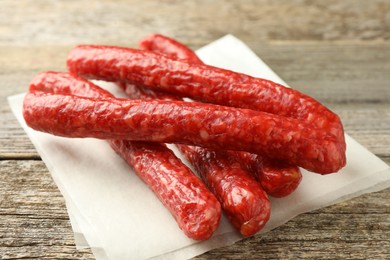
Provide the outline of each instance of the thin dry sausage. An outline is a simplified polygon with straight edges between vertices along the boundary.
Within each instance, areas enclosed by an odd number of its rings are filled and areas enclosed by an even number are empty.
[[[146,141],[189,144],[217,149],[243,150],[255,153],[265,153],[271,157],[282,159],[292,164],[299,165],[315,172],[327,173],[335,171],[340,165],[333,163],[340,153],[340,148],[335,141],[333,136],[323,131],[313,131],[305,123],[289,118],[279,118],[267,113],[245,109],[240,109],[195,102],[127,100],[114,98],[106,99],[97,99],[81,97],[70,95],[58,95],[35,91],[27,94],[24,101],[23,114],[28,125],[34,129],[65,137],[91,137],[103,139],[124,139],[136,141]]]
[[[234,227],[244,236],[251,236],[258,232],[268,222],[270,215],[270,203],[267,195],[261,186],[251,175],[246,169],[236,162],[236,159],[227,152],[212,150],[197,146],[179,145],[177,146],[186,159],[191,163],[207,186],[216,196],[220,202],[227,217]]]
[[[140,48],[142,49],[160,53],[167,55],[173,58],[178,60],[183,59],[195,63],[202,63],[202,62],[194,52],[186,46],[180,43],[173,39],[160,34],[152,34],[142,39],[139,43]]]
[[[200,179],[195,176],[190,169],[177,158],[172,151],[163,144],[157,143],[135,142],[124,140],[108,140],[111,146],[129,165],[157,196],[164,205],[169,210],[176,220],[179,226],[188,237],[198,240],[204,240],[209,238],[218,227],[221,215],[221,206],[214,196],[205,186]],[[113,98],[110,93],[95,85],[89,82],[66,73],[47,72],[37,75],[31,82],[29,92],[43,92],[57,94],[74,95],[94,98],[98,99]]]

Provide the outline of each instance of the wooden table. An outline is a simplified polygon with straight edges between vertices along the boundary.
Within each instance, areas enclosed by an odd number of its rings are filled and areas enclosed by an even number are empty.
[[[90,250],[76,250],[72,233],[63,198],[54,183],[45,165],[12,114],[6,100],[7,96],[26,91],[29,81],[37,72],[45,70],[65,70],[65,58],[71,46],[82,43],[116,44],[135,47],[140,38],[154,32],[162,33],[176,38],[195,49],[228,33],[235,35],[244,41],[290,85],[318,99],[341,116],[346,130],[350,135],[386,162],[390,162],[390,0],[303,1],[299,0],[225,1],[111,1],[26,1],[2,0],[0,7],[0,106],[0,259],[26,258],[87,259],[94,258]],[[269,233],[246,239],[231,246],[214,250],[196,258],[199,259],[276,259],[317,258],[390,259],[390,188],[383,191],[366,195],[332,206],[301,215]]]

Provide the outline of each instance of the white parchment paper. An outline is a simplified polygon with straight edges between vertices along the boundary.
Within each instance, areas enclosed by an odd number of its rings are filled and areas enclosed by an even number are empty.
[[[91,247],[96,259],[188,259],[212,249],[234,243],[242,238],[231,226],[226,219],[222,217],[221,225],[213,237],[209,241],[199,242],[187,238],[177,226],[170,214],[147,187],[132,171],[120,157],[116,155],[105,141],[92,139],[71,139],[58,137],[35,131],[27,127],[22,116],[22,105],[24,94],[8,97],[11,109],[26,132],[48,168],[65,199],[76,242],[78,248]],[[380,190],[390,186],[390,167],[347,135],[347,166],[338,173],[324,176],[303,171],[303,180],[299,188],[289,197],[281,199],[271,199],[271,219],[260,233],[266,232],[281,225],[297,215],[366,193]],[[286,84],[242,42],[230,34],[200,49],[196,52],[205,63],[245,73],[254,76],[266,78],[279,83]],[[102,85],[119,96],[117,89],[109,84]]]

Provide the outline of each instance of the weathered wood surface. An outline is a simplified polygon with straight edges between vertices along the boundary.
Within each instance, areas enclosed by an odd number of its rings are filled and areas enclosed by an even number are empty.
[[[390,156],[390,1],[383,0],[311,1],[298,0],[222,1],[24,1],[3,0],[0,4],[0,64],[0,172],[0,259],[28,258],[49,259],[94,259],[90,250],[76,250],[63,198],[51,178],[46,167],[11,113],[6,100],[7,96],[24,92],[31,78],[38,72],[44,70],[65,70],[65,55],[75,43],[105,43],[121,45],[136,46],[137,40],[151,32],[160,32],[177,38],[193,48],[197,48],[228,33],[233,34],[243,40],[290,85],[313,96],[334,110],[341,116],[347,132],[358,141],[389,164]],[[284,225],[264,235],[246,239],[232,246],[213,250],[196,259],[267,259],[326,258],[381,259],[390,258],[390,189],[365,195],[343,203],[298,216]]]
[[[113,0],[91,1],[85,3],[75,0],[63,1],[33,0],[2,0],[1,5],[1,12],[4,19],[0,22],[3,26],[1,44],[39,45],[51,43],[60,44],[68,43],[72,44],[81,42],[133,43],[150,32],[157,31],[180,39],[187,44],[202,44],[229,33],[235,34],[247,42],[256,43],[266,41],[360,41],[385,41],[390,40],[390,21],[389,13],[390,3],[386,0],[346,0],[342,1],[334,0],[323,1],[319,0],[246,0],[242,1],[222,0],[200,0],[196,1],[160,0],[139,1],[135,0]]]

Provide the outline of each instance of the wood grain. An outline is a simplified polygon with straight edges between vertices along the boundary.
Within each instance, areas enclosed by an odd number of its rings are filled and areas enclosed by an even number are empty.
[[[194,1],[180,1],[176,0],[162,1],[155,0],[145,1],[130,0],[126,1],[96,0],[83,4],[76,0],[67,1],[23,0],[16,1],[10,0],[2,0],[1,17],[9,17],[0,22],[3,36],[0,44],[39,45],[51,43],[60,44],[73,44],[81,42],[132,43],[149,33],[154,32],[163,33],[182,40],[186,44],[200,44],[214,40],[228,33],[236,35],[247,42],[282,41],[384,41],[390,40],[390,2],[386,0],[373,0],[367,1],[346,0],[342,1],[334,0],[323,1],[319,0],[281,0],[277,1],[265,0],[255,0],[235,1],[231,0],[211,1],[206,0]]]
[[[298,216],[284,225],[268,233],[243,240],[231,246],[213,250],[194,259],[260,259],[267,259],[326,258],[330,256],[345,258],[363,259],[372,255],[378,258],[384,258],[388,255],[390,224],[387,219],[390,212],[390,189],[362,196],[358,198]],[[3,259],[24,258],[22,257],[45,259],[55,258],[78,259],[92,259],[90,250],[76,250],[63,198],[53,182],[43,162],[39,161],[32,161],[2,160],[0,164],[0,194],[5,194],[0,199],[0,251]]]
[[[0,259],[94,259],[90,249],[76,250],[72,231],[63,198],[38,154],[12,114],[6,100],[8,96],[26,91],[29,82],[36,73],[45,70],[65,70],[65,57],[72,46],[83,43],[111,44],[136,47],[138,40],[150,33],[158,32],[171,36],[196,49],[228,33],[235,35],[245,42],[291,86],[316,98],[340,115],[347,133],[390,165],[390,0],[330,0],[326,1],[302,0],[254,0],[236,1],[232,0],[168,1],[107,0],[97,1],[2,0],[0,6],[0,60],[0,152]],[[243,240],[231,246],[213,250],[195,258],[200,259],[390,259],[390,188],[379,192],[367,194],[345,202],[301,215],[268,233]]]
[[[81,257],[86,257],[93,258],[89,250],[83,250],[79,251],[75,249],[73,235],[65,206],[64,200],[53,181],[43,162],[39,160],[38,161],[2,160],[0,164],[0,249],[1,259],[30,258],[46,259],[53,258],[79,259]]]

